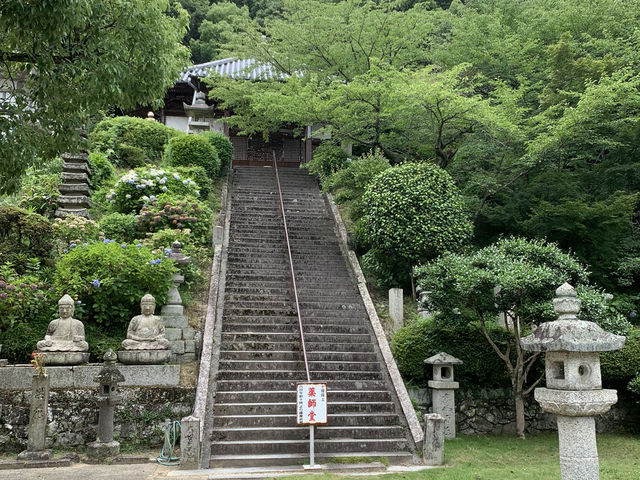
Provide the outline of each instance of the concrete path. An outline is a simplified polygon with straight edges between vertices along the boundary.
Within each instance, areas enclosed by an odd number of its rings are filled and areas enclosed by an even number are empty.
[[[306,471],[299,467],[245,468],[214,469],[193,471],[182,471],[175,467],[167,467],[152,463],[125,465],[91,465],[80,463],[67,467],[37,468],[27,468],[8,470],[0,470],[0,480],[155,480],[160,479],[171,480],[230,480],[271,479],[290,475],[315,474],[319,471]],[[326,465],[324,471],[338,475],[360,476],[377,475],[388,473],[399,473],[423,470],[435,467],[415,466],[390,466],[385,468],[382,464],[376,464]]]

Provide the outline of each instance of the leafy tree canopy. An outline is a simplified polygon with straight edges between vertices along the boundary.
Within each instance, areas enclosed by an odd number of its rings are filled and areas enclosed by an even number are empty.
[[[174,8],[170,16],[168,0],[51,0],[39,2],[18,2],[3,0],[0,4],[0,28],[3,32],[0,42],[0,81],[8,96],[0,98],[0,166],[3,173],[0,190],[9,190],[15,186],[15,180],[37,156],[49,157],[61,151],[70,149],[74,132],[88,116],[114,105],[126,109],[141,104],[157,104],[188,62],[188,50],[180,44],[188,21],[186,13],[180,8]]]

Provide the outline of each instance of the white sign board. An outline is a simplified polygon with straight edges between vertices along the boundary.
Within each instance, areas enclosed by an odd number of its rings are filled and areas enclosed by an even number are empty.
[[[327,424],[327,388],[325,383],[299,383],[297,386],[297,409],[296,413],[298,425],[320,425]]]

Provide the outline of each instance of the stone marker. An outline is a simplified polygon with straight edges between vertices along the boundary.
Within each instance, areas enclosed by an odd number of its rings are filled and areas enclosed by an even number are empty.
[[[99,399],[99,417],[98,432],[96,441],[87,445],[87,454],[90,460],[99,461],[119,455],[119,442],[113,440],[114,422],[114,407],[119,403],[121,399],[118,388],[118,383],[122,383],[125,379],[121,372],[116,368],[116,355],[110,348],[104,355],[104,366],[94,379],[99,385],[98,395]]]
[[[390,288],[389,291],[389,313],[392,323],[391,327],[393,333],[403,327],[403,289],[399,288]]]
[[[85,333],[83,323],[79,320],[72,318],[75,309],[73,300],[69,295],[65,295],[58,301],[58,309],[60,317],[50,322],[46,333],[44,339],[37,343],[37,348],[39,352],[43,354],[45,363],[49,365],[76,365],[87,363],[89,359],[89,346],[85,339]]]
[[[424,422],[423,463],[428,466],[435,466],[444,464],[444,452],[445,422],[441,415],[433,413],[424,415]]]
[[[599,469],[594,416],[608,411],[617,400],[617,390],[602,389],[599,352],[617,350],[624,346],[625,337],[608,333],[592,322],[579,320],[580,302],[573,287],[566,283],[557,289],[553,305],[558,316],[557,320],[541,324],[532,334],[520,340],[523,350],[545,352],[545,371],[547,388],[536,388],[535,397],[544,411],[556,414],[558,427],[561,479],[566,480],[599,480]]]
[[[40,373],[33,375],[31,401],[28,434],[27,449],[18,455],[18,460],[49,460],[52,456],[52,451],[45,448],[46,435],[46,431],[48,420],[48,408],[50,381],[50,377],[42,370]]]
[[[200,421],[197,417],[189,416],[181,419],[181,426],[180,430],[181,434],[180,443],[181,454],[180,463],[180,469],[187,470],[196,470],[201,468],[200,461]]]
[[[213,237],[212,241],[213,245],[222,245],[224,237],[224,229],[223,227],[218,225],[219,226],[214,226],[213,231]]]
[[[433,365],[433,380],[428,381],[428,385],[432,390],[432,411],[442,416],[444,420],[444,432],[445,438],[455,438],[456,434],[455,407],[455,389],[459,389],[459,383],[454,381],[453,368],[453,364],[462,364],[462,361],[444,352],[441,352],[423,361],[424,363]]]
[[[153,314],[155,310],[155,299],[150,293],[142,297],[140,302],[142,314],[132,318],[129,325],[127,333],[127,337],[122,343],[123,350],[118,352],[118,360],[123,363],[128,364],[157,364],[167,362],[171,356],[171,351],[169,348],[169,342],[165,337],[164,333],[165,329],[160,317]]]

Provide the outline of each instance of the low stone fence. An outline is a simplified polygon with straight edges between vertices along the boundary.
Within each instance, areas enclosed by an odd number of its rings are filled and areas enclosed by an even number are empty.
[[[152,446],[162,445],[164,439],[165,419],[178,420],[192,411],[195,394],[194,380],[185,381],[189,376],[181,373],[182,365],[117,365],[126,379],[121,385],[122,403],[115,408],[115,437],[121,441]],[[51,380],[51,387],[48,416],[47,447],[73,447],[91,442],[96,439],[98,420],[98,385],[92,380],[102,368],[102,364],[68,367],[46,367]],[[0,452],[13,452],[20,451],[26,448],[33,366],[18,366],[0,367]]]
[[[462,435],[482,435],[515,434],[515,407],[511,391],[507,389],[461,389],[455,391],[456,405],[456,431]],[[636,429],[640,428],[640,410],[634,400],[619,391],[619,400],[608,413],[596,418],[597,431],[603,433],[627,431],[635,425]],[[528,433],[537,433],[547,431],[553,431],[557,429],[554,415],[542,411],[531,395],[525,402],[525,416]],[[431,394],[429,388],[409,388],[408,392],[421,416],[431,411]]]

